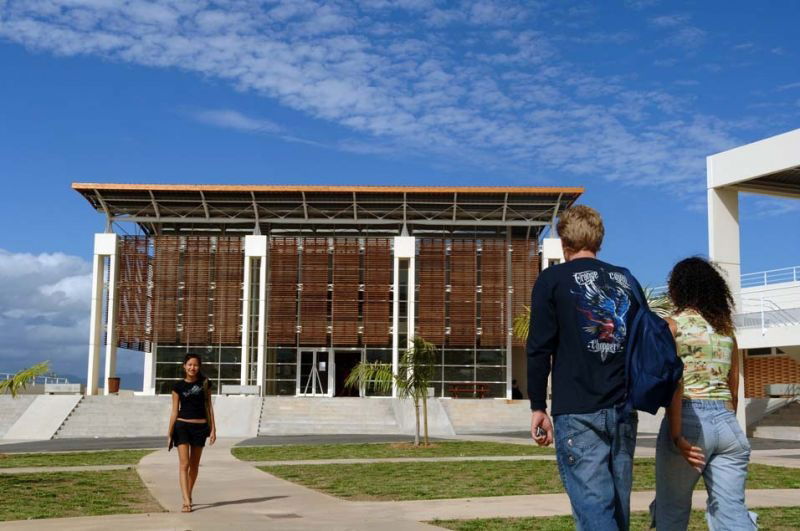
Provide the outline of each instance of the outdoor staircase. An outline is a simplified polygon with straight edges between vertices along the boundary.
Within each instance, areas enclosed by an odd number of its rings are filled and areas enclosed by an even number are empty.
[[[171,396],[138,396],[134,397],[122,396],[86,396],[70,414],[55,434],[54,438],[93,438],[161,436],[166,437],[171,407]]]
[[[263,402],[258,434],[263,435],[337,434],[394,434],[402,432],[394,411],[393,400],[389,398],[357,398],[341,397],[337,398],[305,397],[265,397]]]
[[[764,438],[790,440],[800,441],[800,402],[795,401],[783,407],[768,415],[758,422],[757,426],[752,435],[757,438]]]
[[[8,430],[22,415],[32,403],[35,399],[37,395],[20,395],[14,398],[9,395],[0,396],[0,439],[4,436]]]

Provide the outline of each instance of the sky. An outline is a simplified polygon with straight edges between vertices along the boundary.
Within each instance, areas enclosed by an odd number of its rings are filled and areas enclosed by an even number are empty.
[[[607,237],[600,258],[629,267],[644,285],[663,286],[670,267],[683,256],[707,253],[706,156],[800,127],[800,4],[791,2],[621,0],[616,2],[387,0],[275,1],[0,0],[0,177],[5,186],[0,219],[0,370],[8,373],[46,358],[60,374],[85,374],[93,233],[103,231],[104,221],[69,185],[73,182],[253,184],[582,186],[587,190],[579,202],[596,207],[604,217]],[[741,196],[742,271],[749,272],[800,265],[800,201]],[[119,372],[141,372],[141,356],[129,353],[119,359]]]

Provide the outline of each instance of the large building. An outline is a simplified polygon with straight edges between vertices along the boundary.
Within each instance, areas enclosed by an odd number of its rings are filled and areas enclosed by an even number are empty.
[[[573,204],[584,190],[574,188],[137,185],[78,183],[72,185],[106,220],[106,233],[96,234],[87,394],[97,394],[101,351],[105,348],[105,382],[116,375],[117,348],[143,352],[145,394],[167,393],[172,381],[182,375],[181,363],[187,351],[200,353],[217,390],[226,384],[257,386],[261,395],[320,396],[354,396],[361,391],[344,388],[344,377],[360,362],[384,361],[398,367],[398,357],[416,335],[437,345],[440,358],[434,385],[436,396],[449,396],[454,389],[475,386],[491,397],[510,398],[512,378],[525,385],[525,359],[521,342],[512,336],[512,319],[525,309],[541,263],[556,260],[561,248],[551,240],[541,247],[544,230],[554,224],[559,212]]]

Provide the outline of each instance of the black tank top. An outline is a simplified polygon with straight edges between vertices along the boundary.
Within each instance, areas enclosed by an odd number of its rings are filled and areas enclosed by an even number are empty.
[[[174,383],[172,391],[178,395],[179,399],[179,410],[178,417],[185,419],[207,419],[205,403],[204,383],[205,379],[199,379],[191,384],[182,379]]]

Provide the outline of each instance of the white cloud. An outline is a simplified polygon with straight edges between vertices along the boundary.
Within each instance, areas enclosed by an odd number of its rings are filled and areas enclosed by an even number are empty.
[[[463,166],[502,168],[521,174],[568,173],[587,178],[604,177],[621,183],[658,185],[684,182],[697,191],[703,188],[704,158],[726,140],[723,150],[736,144],[733,126],[695,112],[690,103],[659,90],[635,88],[630,79],[591,74],[565,57],[551,37],[535,29],[541,7],[524,1],[500,0],[466,1],[454,7],[432,0],[406,0],[401,4],[373,0],[362,5],[348,0],[273,0],[265,3],[233,2],[226,7],[183,0],[166,0],[157,4],[136,0],[115,3],[56,0],[10,1],[0,5],[0,38],[56,54],[97,56],[116,61],[165,68],[175,68],[226,81],[238,89],[264,95],[289,108],[349,129],[353,140],[328,145],[349,151],[422,153]],[[289,141],[323,145],[296,135],[270,120],[233,109],[206,109],[189,113],[197,121],[246,132],[270,134]],[[677,46],[692,47],[702,40],[702,30],[694,31],[684,16],[650,19]],[[588,38],[623,42],[627,34],[587,34]],[[384,13],[405,10],[410,21],[401,25]],[[713,124],[713,128],[691,135],[697,123]]]
[[[195,110],[188,113],[190,117],[202,123],[248,132],[265,133],[275,133],[281,131],[282,128],[277,124],[269,120],[249,117],[235,110],[225,109],[206,109],[204,110]]]

